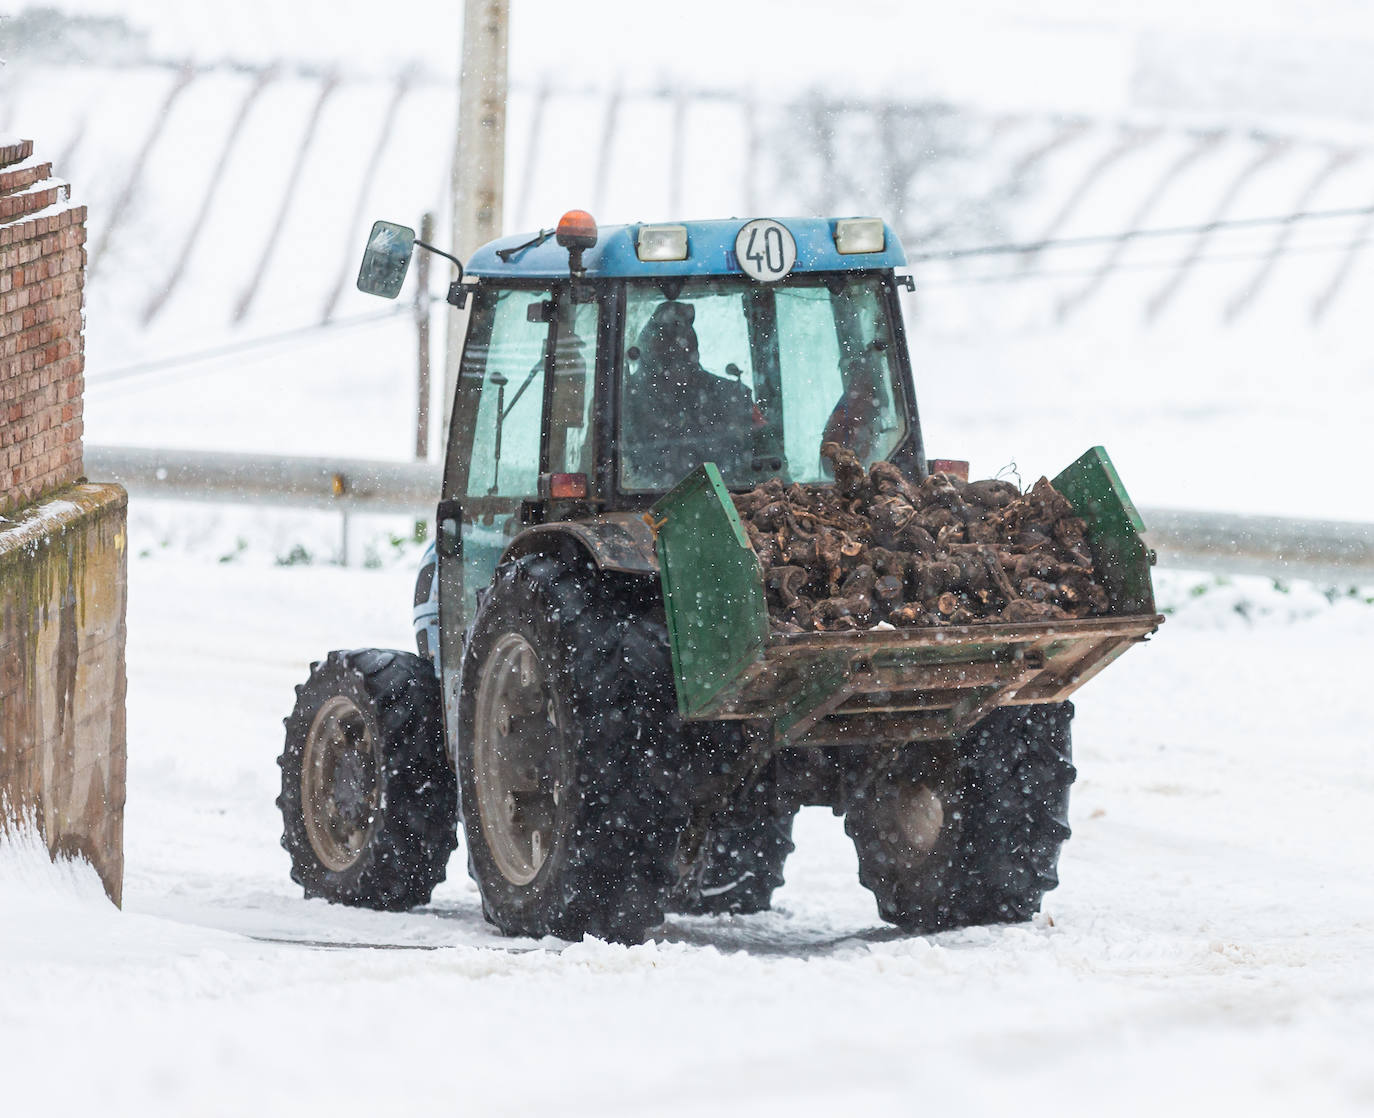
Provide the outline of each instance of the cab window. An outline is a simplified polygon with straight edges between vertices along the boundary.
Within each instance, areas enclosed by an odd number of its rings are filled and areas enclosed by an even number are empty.
[[[850,446],[866,466],[895,452],[908,430],[883,277],[812,274],[772,286],[734,278],[628,285],[620,373],[619,482],[626,491],[654,491],[669,488],[704,461],[714,462],[730,487],[751,487],[772,477],[805,482],[828,480],[819,447],[828,440]]]
[[[551,298],[548,290],[517,290],[500,292],[490,309],[491,325],[486,342],[468,346],[461,372],[461,390],[478,396],[466,492],[469,497],[504,496],[530,497],[536,494],[539,471],[546,350],[550,325],[539,309]]]

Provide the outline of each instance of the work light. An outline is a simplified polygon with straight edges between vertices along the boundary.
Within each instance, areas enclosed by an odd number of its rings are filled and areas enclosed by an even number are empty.
[[[837,251],[842,254],[870,253],[883,251],[885,247],[884,225],[881,219],[873,218],[851,218],[837,220],[835,227],[834,238]]]
[[[685,225],[647,225],[640,227],[637,240],[637,253],[639,260],[647,262],[684,260],[687,256],[687,233]]]

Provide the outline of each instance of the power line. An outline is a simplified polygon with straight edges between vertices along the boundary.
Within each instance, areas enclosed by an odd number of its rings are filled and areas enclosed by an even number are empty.
[[[915,289],[923,290],[953,287],[1016,283],[1033,279],[1062,279],[1096,277],[1100,274],[1096,268],[1066,268],[953,277],[939,280],[914,280]],[[1347,250],[1374,242],[1374,237],[1367,236],[1347,241],[1284,247],[1279,254],[1284,256],[1307,255]],[[1198,264],[1251,262],[1268,259],[1272,254],[1272,250],[1257,251],[1252,252],[1220,253],[1201,256],[1197,259]],[[1144,272],[1178,268],[1178,260],[1150,260],[1116,265],[1111,272]]]
[[[126,366],[103,373],[86,376],[87,386],[102,385],[167,370],[178,369],[257,349],[269,348],[276,345],[334,329],[367,326],[401,316],[411,308],[407,305],[373,314],[308,325],[193,352]]]
[[[1287,215],[1218,221],[1195,225],[1124,231],[1119,233],[982,246],[915,254],[909,258],[912,263],[980,257],[1037,253],[1050,249],[1116,245],[1135,240],[1164,239],[1225,230],[1289,226],[1298,222],[1374,216],[1374,206],[1318,211],[1300,211]],[[95,387],[165,371],[182,370],[187,367],[304,338],[329,330],[373,325],[402,315],[404,307],[373,314],[314,324],[189,353],[121,367],[111,371],[87,376],[87,384]],[[1027,272],[915,281],[918,289],[996,284],[1032,279],[1078,278],[1098,274],[1096,269],[1044,269]],[[1351,249],[1371,242],[1374,238],[1364,237],[1337,243],[1283,247],[1278,255],[1299,255]],[[1263,252],[1216,254],[1199,257],[1199,263],[1247,262],[1267,258],[1275,253],[1270,249]],[[1146,271],[1177,267],[1177,260],[1116,265],[1115,271]]]
[[[1219,220],[1195,225],[1129,230],[1117,233],[1001,244],[925,252],[909,256],[909,262],[914,263],[986,256],[1032,254],[1052,249],[1090,247],[1121,244],[1128,241],[1202,235],[1217,231],[1284,226],[1306,221],[1353,218],[1374,215],[1374,205],[1321,211],[1300,211],[1284,215],[1244,219]]]

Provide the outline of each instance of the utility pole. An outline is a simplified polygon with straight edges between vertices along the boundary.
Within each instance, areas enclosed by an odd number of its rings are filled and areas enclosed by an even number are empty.
[[[458,136],[452,173],[452,244],[454,254],[466,263],[475,249],[501,233],[504,180],[509,0],[465,0],[459,97]],[[458,377],[458,370],[467,320],[466,310],[449,307],[447,330],[443,429],[445,444]]]
[[[417,254],[417,279],[415,305],[418,353],[417,400],[417,417],[415,451],[416,461],[428,459],[430,397],[431,393],[430,320],[431,300],[429,289],[430,252],[422,251]],[[433,244],[435,219],[433,213],[425,212],[420,221],[420,240]]]

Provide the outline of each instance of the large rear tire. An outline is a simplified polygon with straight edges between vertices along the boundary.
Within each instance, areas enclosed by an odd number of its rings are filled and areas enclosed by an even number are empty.
[[[457,781],[444,750],[439,691],[432,663],[410,653],[380,650],[332,651],[324,662],[313,664],[309,680],[297,689],[297,706],[285,720],[286,740],[281,756],[282,786],[277,802],[285,823],[282,844],[291,856],[291,876],[311,896],[338,903],[384,910],[402,910],[426,903],[444,874],[457,840]]]
[[[783,871],[787,857],[795,848],[792,833],[798,805],[779,798],[774,781],[766,773],[739,803],[713,819],[694,865],[675,891],[671,910],[688,915],[752,914],[770,909],[774,891],[784,883]]]
[[[524,556],[502,567],[479,607],[465,651],[459,715],[458,763],[470,873],[480,889],[487,918],[505,934],[579,939],[586,934],[621,942],[638,942],[663,919],[664,904],[675,877],[676,848],[687,814],[682,775],[683,736],[673,688],[666,629],[653,587],[601,574],[580,556]]]
[[[1058,885],[1057,866],[1060,848],[1070,834],[1067,818],[1069,790],[1076,773],[1070,758],[1071,703],[997,709],[947,753],[912,751],[911,760],[873,780],[848,810],[845,825],[857,849],[861,882],[874,893],[882,918],[910,931],[928,932],[971,925],[1028,920],[1038,910],[1044,894]]]

